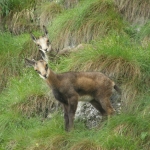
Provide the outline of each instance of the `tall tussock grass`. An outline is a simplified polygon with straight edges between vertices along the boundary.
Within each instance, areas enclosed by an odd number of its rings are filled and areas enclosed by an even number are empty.
[[[36,23],[35,17],[33,12],[33,8],[32,10],[26,9],[24,9],[18,12],[10,12],[8,16],[7,15],[5,24],[7,24],[7,30],[12,33],[16,35],[18,35],[22,33],[29,32],[35,30],[39,30],[39,26]]]
[[[101,1],[96,0],[92,1],[81,1],[78,6],[70,10],[64,11],[64,13],[56,18],[53,23],[52,26],[49,26],[50,36],[52,40],[52,44],[54,49],[61,49],[68,46],[73,46],[77,45],[81,43],[87,43],[95,39],[99,36],[103,36],[107,34],[111,29],[120,32],[123,28],[124,26],[121,18],[118,14],[118,12],[113,2],[111,1],[105,0]],[[106,15],[109,14],[111,15]]]
[[[63,4],[66,9],[71,8],[73,8],[77,3],[78,5],[79,0],[61,0],[60,3]]]
[[[22,1],[16,0],[2,0],[0,4],[2,13],[2,16],[7,16],[11,11],[15,12],[19,11],[18,12],[26,8],[30,9],[31,8],[35,6],[35,1],[33,0],[26,0]]]
[[[33,0],[27,0],[23,1],[15,0],[2,0],[1,4],[0,2],[1,12],[2,22],[0,24],[2,26],[3,30],[8,30],[14,34],[18,34],[26,32],[32,30],[36,29],[34,28],[38,29],[38,25],[36,28],[36,26],[35,17],[33,11],[36,6],[38,2],[37,2]]]
[[[140,42],[143,47],[148,48],[150,45],[150,21],[149,21],[146,23],[142,26],[141,26],[139,31],[135,33],[137,34],[134,35],[136,39]]]
[[[1,92],[6,85],[8,78],[11,77],[15,76],[20,75],[21,71],[20,67],[21,63],[19,65],[18,62],[18,56],[15,54],[19,53],[21,46],[22,41],[21,36],[18,44],[18,40],[12,37],[11,34],[7,33],[6,34],[2,33],[0,33],[0,39],[1,43],[0,48],[0,69],[1,67],[0,74],[0,90]]]
[[[126,19],[132,23],[141,24],[141,25],[147,22],[150,18],[150,8],[149,10],[150,5],[150,1],[146,0],[121,0],[123,1],[118,0],[114,0],[120,11]]]
[[[40,27],[43,27],[44,24],[46,26],[52,24],[54,18],[58,15],[63,11],[63,7],[59,4],[55,2],[50,2],[52,3],[48,2],[46,2],[38,6],[37,10],[35,12],[36,15],[39,16],[39,21]]]
[[[144,53],[142,48],[138,51],[137,52],[137,47],[131,46],[133,42],[130,42],[130,40],[126,35],[122,36],[118,34],[111,34],[105,38],[96,41],[92,43],[94,45],[89,47],[85,46],[84,50],[80,50],[76,53],[72,53],[71,58],[66,58],[65,60],[61,59],[60,60],[60,65],[57,67],[61,67],[62,70],[64,65],[65,67],[65,64],[68,64],[64,70],[70,70],[82,71],[80,70],[87,71],[93,70],[97,71],[101,71],[110,76],[115,77],[117,78],[115,79],[126,79],[124,78],[131,80],[137,79],[141,80],[141,67],[139,63],[139,59],[143,59],[144,60],[145,59],[141,57]],[[125,45],[127,46],[125,48],[124,44]],[[141,53],[138,52],[140,51]]]
[[[58,103],[54,98],[52,95],[52,92],[51,94],[47,94],[47,95],[44,93],[40,95],[39,93],[35,93],[37,94],[27,96],[25,97],[24,102],[17,103],[17,104],[12,106],[12,108],[16,111],[17,109],[19,113],[20,111],[22,115],[29,118],[33,117],[38,116],[42,118],[51,118],[51,115],[50,114],[54,113],[57,109],[58,111]]]

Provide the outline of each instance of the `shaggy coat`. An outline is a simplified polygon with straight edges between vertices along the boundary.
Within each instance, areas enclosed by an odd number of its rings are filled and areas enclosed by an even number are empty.
[[[25,59],[33,66],[34,66],[34,70],[36,70],[42,78],[44,78],[47,83],[52,90],[55,98],[60,102],[63,104],[64,109],[65,129],[66,131],[70,131],[73,127],[73,122],[78,102],[79,101],[81,100],[80,97],[86,96],[87,101],[91,103],[102,115],[111,115],[115,112],[110,102],[110,98],[112,94],[114,89],[120,93],[120,90],[115,84],[112,80],[102,73],[98,72],[70,72],[58,74],[55,74],[50,68],[49,69],[47,64],[48,63],[43,60],[37,61],[33,61]]]

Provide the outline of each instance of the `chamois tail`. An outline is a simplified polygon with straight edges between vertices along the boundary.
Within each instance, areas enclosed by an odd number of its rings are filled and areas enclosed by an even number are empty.
[[[114,85],[114,89],[121,95],[121,89],[116,85]]]

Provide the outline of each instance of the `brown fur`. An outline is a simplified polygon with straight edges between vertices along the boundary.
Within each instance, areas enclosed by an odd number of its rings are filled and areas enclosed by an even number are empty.
[[[37,70],[37,68],[41,76],[45,77],[45,79],[47,83],[50,87],[51,88],[56,99],[63,104],[64,108],[65,129],[67,131],[71,131],[69,130],[73,128],[73,122],[79,99],[80,96],[88,95],[91,99],[90,103],[103,115],[111,115],[115,112],[110,102],[110,98],[112,94],[114,87],[119,92],[120,89],[115,85],[115,83],[106,76],[103,74],[99,72],[69,72],[60,74],[56,74],[50,69],[45,69],[46,63],[46,62],[42,60],[35,62],[34,62],[33,61],[31,65],[33,65],[35,70]]]

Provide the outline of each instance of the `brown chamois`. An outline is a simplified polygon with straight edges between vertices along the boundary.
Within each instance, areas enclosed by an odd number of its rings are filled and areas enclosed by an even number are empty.
[[[68,72],[59,74],[55,74],[48,66],[47,62],[43,60],[38,61],[26,59],[25,62],[34,67],[34,69],[47,83],[52,90],[55,98],[60,102],[63,104],[64,110],[65,130],[69,131],[73,128],[73,124],[74,118],[78,103],[82,98],[82,96],[87,96],[87,101],[91,103],[103,116],[106,115],[111,115],[115,112],[110,102],[110,98],[114,89],[120,93],[120,89],[116,86],[114,82],[102,73],[98,72]]]

